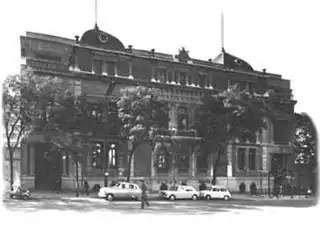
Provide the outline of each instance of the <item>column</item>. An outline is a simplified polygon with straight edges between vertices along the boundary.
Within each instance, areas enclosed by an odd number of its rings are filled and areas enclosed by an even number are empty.
[[[114,74],[116,78],[118,75],[118,71],[117,64],[118,63],[114,62]]]
[[[249,152],[250,148],[246,148],[245,155],[245,165],[244,170],[247,171],[249,170]]]
[[[64,155],[62,158],[62,176],[66,176],[66,157],[68,156]]]
[[[265,120],[263,121],[267,123],[266,127],[267,125],[266,129],[262,129],[261,138],[261,143],[268,143],[268,137],[270,129],[269,125],[269,121],[265,118],[262,120]]]
[[[269,135],[269,142],[273,144],[274,144],[274,126],[272,122],[270,120],[269,123],[270,128]]]
[[[264,172],[268,172],[269,170],[269,162],[268,147],[266,146],[262,146],[262,169]]]
[[[230,142],[227,147],[227,158],[228,162],[227,163],[227,177],[232,177],[233,173],[232,175],[232,145]]]
[[[131,172],[130,170],[131,177],[134,177],[134,155],[132,156],[131,165]]]
[[[96,71],[95,66],[96,68],[95,63],[95,59],[92,59],[92,74],[95,74]]]
[[[76,71],[80,71],[79,64],[79,59],[76,53],[74,55],[74,70]]]
[[[159,145],[161,143],[157,142],[151,153],[151,176],[152,178],[155,177],[156,173],[156,150],[155,150]]]
[[[208,164],[209,172],[209,176],[212,177],[213,177],[213,172],[214,168],[213,163],[213,154],[211,153],[209,157]]]
[[[34,175],[35,173],[35,151],[33,143],[30,147],[30,155],[29,153],[30,157],[30,166],[29,164],[30,168],[30,175]]]
[[[196,158],[196,154],[194,150],[192,153],[190,163],[191,161],[191,176],[194,177],[195,177],[197,165]]]
[[[107,62],[103,61],[102,64],[102,74],[103,76],[107,76],[108,74],[108,66]]]
[[[132,68],[132,60],[129,60],[129,78],[131,79],[135,78],[133,77]]]

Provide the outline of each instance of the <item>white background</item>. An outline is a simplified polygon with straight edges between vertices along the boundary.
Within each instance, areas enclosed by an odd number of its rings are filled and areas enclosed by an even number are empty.
[[[316,0],[293,1],[277,0],[260,1],[236,0],[232,1],[196,0],[163,0],[159,1],[151,0],[100,0],[98,6],[98,24],[100,29],[112,34],[121,40],[125,46],[132,45],[136,48],[148,50],[154,48],[159,52],[175,54],[182,45],[188,50],[191,57],[205,60],[216,57],[221,50],[220,27],[220,14],[224,11],[224,42],[226,51],[247,61],[257,70],[264,68],[269,72],[280,74],[286,79],[290,79],[294,97],[298,101],[296,112],[306,112],[311,115],[315,122],[319,125],[318,100],[319,86],[318,81],[319,75],[320,8]],[[63,37],[72,38],[76,35],[82,35],[86,30],[94,28],[94,0],[2,0],[0,4],[0,21],[1,25],[0,42],[1,46],[0,63],[0,75],[2,80],[9,74],[19,73],[20,63],[20,35],[24,35],[28,31],[50,34]],[[96,220],[105,222],[103,226],[113,225],[108,219],[97,219],[98,214],[88,214],[88,224],[82,224],[87,228],[91,228]],[[297,225],[305,221],[295,217],[291,214],[279,224]],[[57,224],[44,224],[50,228],[59,225],[65,227],[47,213],[48,220]],[[276,225],[268,220],[263,223],[257,222],[256,226]],[[135,226],[143,227],[151,225],[143,220]],[[12,227],[16,223],[27,226],[26,222],[18,219],[14,221]],[[245,222],[241,225],[250,228],[251,223],[242,218]],[[34,222],[38,222],[40,218],[33,215]],[[231,223],[226,217],[225,223]],[[188,222],[181,219],[179,222]],[[289,213],[284,210],[283,214]],[[71,225],[76,222],[70,221]]]

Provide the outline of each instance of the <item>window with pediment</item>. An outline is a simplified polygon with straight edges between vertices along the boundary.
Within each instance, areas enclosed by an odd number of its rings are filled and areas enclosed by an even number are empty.
[[[178,110],[178,130],[187,130],[188,128],[188,109],[184,107],[180,107]]]

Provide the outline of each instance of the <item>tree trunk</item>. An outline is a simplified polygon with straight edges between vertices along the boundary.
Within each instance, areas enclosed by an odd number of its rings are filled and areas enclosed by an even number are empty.
[[[131,172],[131,166],[133,154],[134,151],[132,151],[130,152],[129,153],[128,167],[127,178],[127,182],[131,181],[130,180]]]
[[[13,158],[14,154],[13,156],[14,153],[12,149],[11,148],[10,146],[9,149],[9,162],[10,166],[9,164],[10,168],[10,188],[11,192],[13,190],[14,176],[14,171]]]
[[[79,169],[78,166],[79,168],[78,164],[78,160],[76,160],[76,197],[79,197],[79,180],[78,171]]]
[[[212,185],[216,185],[217,168],[217,166],[218,166],[220,162],[221,150],[221,146],[220,144],[217,150],[217,157],[214,164],[213,172],[213,176],[212,181],[211,180]]]

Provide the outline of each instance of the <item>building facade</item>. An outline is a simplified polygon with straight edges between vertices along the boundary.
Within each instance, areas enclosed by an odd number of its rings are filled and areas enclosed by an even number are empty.
[[[228,53],[223,49],[217,57],[207,61],[191,58],[188,51],[183,48],[175,55],[160,53],[153,50],[134,49],[131,45],[125,47],[119,39],[101,30],[97,26],[93,29],[86,31],[82,36],[70,39],[30,32],[21,37],[21,56],[24,61],[24,66],[33,70],[35,74],[61,77],[65,85],[77,95],[85,94],[93,101],[103,97],[107,94],[116,97],[120,96],[120,89],[127,86],[138,85],[159,88],[160,98],[168,104],[170,120],[168,124],[168,131],[172,131],[186,140],[182,143],[171,144],[159,141],[153,148],[149,143],[141,144],[134,154],[131,168],[132,180],[143,177],[148,180],[150,186],[156,191],[162,182],[184,182],[197,186],[199,180],[207,181],[212,180],[214,152],[208,157],[201,152],[201,144],[195,140],[196,134],[192,127],[203,96],[205,92],[212,93],[218,89],[227,89],[230,85],[239,84],[242,89],[246,88],[262,97],[269,97],[279,112],[275,121],[268,121],[268,128],[256,136],[256,142],[245,142],[238,138],[229,144],[217,170],[217,183],[226,186],[233,191],[239,190],[240,184],[244,183],[247,191],[253,182],[258,187],[266,188],[268,184],[267,174],[271,167],[271,161],[277,159],[281,167],[290,170],[293,160],[293,151],[290,144],[293,128],[293,114],[295,102],[292,98],[289,80],[285,80],[280,75],[254,70],[247,62]],[[39,189],[51,189],[57,185],[63,189],[73,189],[75,185],[75,165],[70,158],[62,157],[57,152],[50,152],[50,144],[44,141],[43,134],[34,132],[23,144],[21,154],[21,183],[27,187]],[[98,184],[103,185],[105,172],[109,174],[108,181],[123,179],[126,174],[128,143],[122,139],[118,138],[116,133],[106,136],[102,134],[94,137],[97,147],[87,154],[85,162],[81,164],[80,175],[88,180],[90,185]],[[172,166],[173,159],[168,160],[161,152],[178,152],[180,162],[178,166]]]

